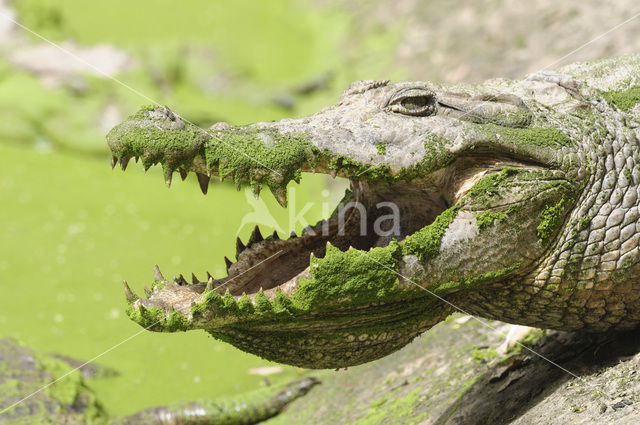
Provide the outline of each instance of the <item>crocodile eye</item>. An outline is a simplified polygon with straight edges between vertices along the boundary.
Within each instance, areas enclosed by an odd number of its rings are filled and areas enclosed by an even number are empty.
[[[395,94],[388,102],[387,107],[390,111],[412,116],[429,116],[435,114],[437,110],[436,94],[430,90],[423,88],[411,88],[402,90]]]

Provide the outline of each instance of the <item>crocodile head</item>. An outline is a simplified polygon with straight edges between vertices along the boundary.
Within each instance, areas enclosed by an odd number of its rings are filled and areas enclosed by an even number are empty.
[[[257,228],[246,245],[237,240],[237,262],[228,264],[228,276],[187,283],[183,277],[167,282],[158,269],[146,298],[139,298],[125,285],[131,319],[154,331],[205,330],[215,337],[268,359],[309,368],[345,367],[377,359],[399,349],[449,315],[457,305],[470,310],[466,295],[471,290],[480,295],[500,282],[518,282],[544,258],[559,231],[584,178],[584,168],[573,166],[585,161],[576,152],[574,138],[556,129],[546,106],[527,98],[524,88],[518,96],[471,86],[453,92],[423,82],[390,84],[386,81],[359,81],[346,90],[337,105],[323,109],[313,116],[237,127],[219,122],[206,131],[195,127],[165,107],[145,107],[107,134],[114,166],[119,162],[124,170],[131,158],[140,159],[145,168],[160,163],[168,185],[175,171],[184,177],[195,172],[205,194],[213,175],[253,188],[255,194],[267,186],[284,207],[288,183],[299,180],[302,173],[324,173],[350,180],[350,187],[334,214],[286,241],[275,235],[264,238]]]

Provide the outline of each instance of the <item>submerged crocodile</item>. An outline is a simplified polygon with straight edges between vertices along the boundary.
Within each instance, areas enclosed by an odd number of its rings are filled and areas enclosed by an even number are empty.
[[[146,409],[125,417],[110,419],[90,388],[85,384],[84,377],[97,377],[111,371],[99,366],[82,364],[80,368],[68,374],[70,367],[77,367],[80,363],[71,359],[38,353],[12,339],[0,339],[0,424],[16,425],[53,424],[65,424],[82,425],[86,424],[133,425],[173,425],[184,424],[249,425],[261,422],[276,415],[295,399],[306,394],[318,381],[312,378],[305,378],[288,383],[265,388],[234,398],[202,400]]]
[[[164,332],[204,329],[214,337],[271,360],[311,368],[333,368],[361,364],[392,353],[457,310],[486,318],[550,329],[601,332],[634,328],[640,323],[640,199],[640,54],[532,74],[522,81],[491,80],[479,85],[440,86],[426,82],[360,81],[352,84],[337,104],[308,117],[240,126],[218,123],[204,132],[165,107],[145,107],[115,128],[106,136],[113,155],[112,164],[125,168],[131,158],[140,159],[145,169],[160,162],[168,186],[174,172],[195,174],[205,194],[213,176],[250,186],[257,196],[265,185],[285,207],[287,184],[300,179],[302,172],[323,173],[348,179],[352,185],[332,216],[283,241],[276,232],[265,239],[257,228],[246,245],[238,239],[236,263],[227,260],[228,276],[188,282],[182,276],[167,281],[156,266],[153,283],[145,298],[138,297],[125,282],[129,316],[143,327]]]

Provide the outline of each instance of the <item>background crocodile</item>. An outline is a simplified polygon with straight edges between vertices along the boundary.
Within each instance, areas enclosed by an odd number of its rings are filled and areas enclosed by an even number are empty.
[[[328,173],[351,179],[351,189],[330,219],[284,241],[276,234],[264,240],[257,227],[246,247],[239,239],[237,263],[228,262],[228,277],[188,283],[182,276],[167,282],[156,267],[155,281],[145,300],[138,297],[125,285],[131,318],[154,331],[173,331],[200,328],[247,351],[281,362],[313,368],[341,367],[367,362],[395,351],[458,309],[478,316],[545,328],[599,332],[634,328],[640,319],[639,284],[638,182],[640,175],[638,144],[640,56],[632,55],[620,58],[570,66],[559,71],[534,74],[521,81],[492,80],[480,85],[442,87],[420,82],[391,84],[387,81],[363,81],[352,84],[338,104],[307,118],[235,127],[220,122],[205,133],[164,107],[145,107],[107,135],[114,162],[125,168],[131,158],[141,159],[144,169],[161,162],[168,186],[174,172],[195,172],[205,194],[212,174],[251,186],[257,196],[264,185],[286,206],[285,188],[291,180],[299,180],[302,171]],[[398,211],[399,223],[389,212]]]
[[[196,424],[236,425],[257,423],[276,415],[293,400],[307,393],[318,381],[312,378],[305,378],[282,385],[264,388],[240,397],[214,400],[203,400],[145,409],[129,416],[110,420],[91,390],[84,382],[84,376],[94,377],[103,374],[104,369],[94,365],[87,365],[58,380],[69,368],[68,360],[64,361],[58,356],[43,355],[10,339],[0,339],[0,412],[0,423],[13,425],[60,424],[108,424],[115,425]],[[77,362],[71,361],[75,367]]]

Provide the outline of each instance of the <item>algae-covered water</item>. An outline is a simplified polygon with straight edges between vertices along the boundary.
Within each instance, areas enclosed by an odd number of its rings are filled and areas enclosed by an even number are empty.
[[[125,278],[138,293],[152,281],[152,267],[156,262],[166,275],[195,272],[201,279],[208,271],[217,276],[224,275],[224,255],[234,259],[236,234],[246,240],[255,222],[262,223],[263,234],[278,227],[289,233],[289,212],[279,207],[268,191],[263,192],[264,205],[228,183],[215,183],[203,197],[194,179],[175,179],[170,191],[164,186],[160,171],[152,168],[146,175],[132,163],[126,173],[110,170],[104,135],[114,114],[121,119],[149,101],[116,81],[81,73],[54,85],[15,64],[11,57],[21,46],[42,45],[44,41],[23,30],[15,48],[0,49],[0,159],[0,290],[0,337],[12,336],[41,351],[59,353],[86,360],[102,354],[96,361],[119,371],[119,376],[89,382],[106,408],[112,415],[123,415],[144,407],[171,402],[240,392],[258,387],[263,377],[249,374],[248,369],[272,364],[212,339],[206,333],[160,334],[146,332],[126,318],[122,282]],[[88,2],[77,0],[26,0],[13,3],[18,21],[54,42],[68,42],[87,47],[109,43],[129,56],[132,65],[115,76],[119,81],[204,126],[219,120],[240,123],[304,115],[335,102],[348,80],[378,77],[378,64],[353,68],[344,49],[352,19],[338,8],[291,0],[247,1],[132,1]],[[303,217],[314,224],[341,195],[341,190],[323,176],[304,176],[302,186],[297,186],[291,208],[298,213],[309,201],[314,205]],[[319,90],[304,94],[295,88],[325,79]],[[268,378],[272,380],[286,379],[301,372],[284,366],[284,371]],[[296,221],[295,230],[300,231],[305,223]]]

